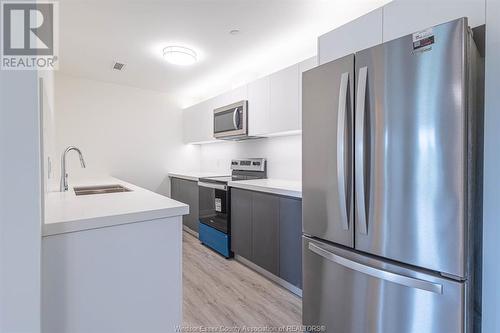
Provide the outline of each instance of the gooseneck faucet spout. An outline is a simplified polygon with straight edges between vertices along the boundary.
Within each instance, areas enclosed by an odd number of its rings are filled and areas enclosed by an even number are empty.
[[[82,168],[86,168],[86,166],[85,161],[81,152],[77,147],[73,146],[68,146],[62,155],[61,162],[61,172],[60,191],[63,192],[68,191],[68,175],[66,171],[66,156],[69,152],[73,150],[77,152],[79,155],[81,166]]]

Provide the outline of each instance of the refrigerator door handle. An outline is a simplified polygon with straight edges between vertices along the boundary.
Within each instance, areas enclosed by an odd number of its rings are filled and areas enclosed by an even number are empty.
[[[383,280],[402,285],[407,287],[419,289],[439,294],[443,294],[443,286],[440,284],[420,279],[410,277],[394,273],[384,270],[376,268],[350,260],[335,254],[313,243],[309,243],[308,248],[311,251],[330,261],[338,264],[352,270]]]
[[[362,234],[367,234],[368,230],[366,213],[365,198],[365,192],[364,175],[365,171],[364,160],[364,131],[365,109],[366,90],[367,82],[367,67],[363,67],[359,69],[358,85],[357,89],[356,106],[355,135],[355,180],[356,204],[358,213],[359,225],[359,229]]]
[[[349,230],[349,224],[347,210],[345,168],[345,144],[347,97],[348,93],[349,72],[346,72],[341,75],[341,79],[339,95],[337,126],[337,176],[338,192],[340,204],[341,223],[344,230]]]

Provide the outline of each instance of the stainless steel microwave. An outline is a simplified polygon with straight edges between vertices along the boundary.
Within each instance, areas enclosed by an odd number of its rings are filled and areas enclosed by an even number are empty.
[[[248,128],[247,124],[248,118],[248,101],[243,100],[214,110],[214,138],[218,139],[233,140],[239,140],[248,138]]]

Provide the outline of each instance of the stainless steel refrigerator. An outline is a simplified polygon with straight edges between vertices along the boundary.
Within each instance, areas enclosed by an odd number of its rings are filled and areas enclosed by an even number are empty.
[[[303,74],[303,325],[324,325],[329,333],[456,333],[474,331],[474,313],[479,314],[479,297],[480,291],[478,273],[480,249],[482,148],[482,62],[465,18],[463,18],[385,43],[314,68]]]

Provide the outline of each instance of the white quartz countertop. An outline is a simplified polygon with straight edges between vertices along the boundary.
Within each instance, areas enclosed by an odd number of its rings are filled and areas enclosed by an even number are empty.
[[[112,177],[104,177],[80,181],[74,181],[67,192],[48,192],[45,197],[45,218],[41,234],[45,236],[105,227],[122,224],[132,223],[176,216],[184,215],[189,213],[189,206],[180,202]],[[119,184],[133,191],[125,192],[76,196],[72,187],[79,186],[110,185]]]
[[[198,181],[200,177],[201,178],[212,177],[224,176],[228,176],[232,173],[228,172],[217,172],[195,171],[180,171],[178,172],[169,172],[168,175],[169,177],[178,178],[195,181]]]
[[[271,179],[259,179],[251,180],[235,181],[231,181],[227,184],[231,187],[263,192],[280,195],[298,198],[302,198],[302,186],[301,181],[295,181],[287,180],[275,179],[269,178]]]

